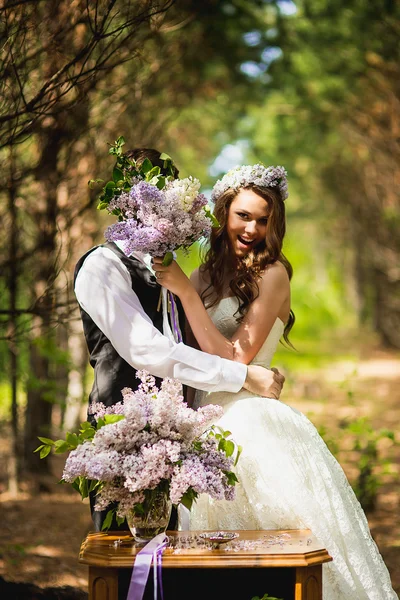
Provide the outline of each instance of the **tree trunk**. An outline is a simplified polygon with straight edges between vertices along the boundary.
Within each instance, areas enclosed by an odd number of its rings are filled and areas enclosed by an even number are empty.
[[[33,453],[40,443],[37,436],[42,436],[49,437],[51,434],[51,427],[52,405],[50,399],[46,399],[46,388],[50,378],[50,367],[48,357],[38,342],[44,340],[48,333],[48,329],[46,324],[42,322],[40,328],[42,336],[31,342],[29,349],[31,375],[27,392],[27,405],[25,415],[25,441],[24,445],[25,457],[25,467],[29,474],[35,477],[35,485],[39,486],[41,483],[37,476],[50,474],[49,460],[41,460],[38,453]]]
[[[88,352],[82,330],[81,322],[77,320],[70,321],[69,349],[72,366],[69,372],[68,392],[65,415],[64,416],[63,428],[68,431],[76,430],[82,420],[86,420],[87,406]]]
[[[400,348],[400,279],[391,280],[387,272],[376,270],[375,276],[376,288],[376,300],[374,320],[376,330],[380,335],[383,345],[389,348]]]
[[[16,198],[16,189],[14,172],[15,168],[15,161],[13,149],[11,147],[10,152],[10,175],[8,189],[10,224],[9,251],[9,275],[8,279],[9,297],[10,316],[8,332],[9,342],[9,353],[10,375],[9,375],[11,394],[11,428],[12,436],[11,449],[9,461],[9,483],[8,481],[9,492],[13,495],[17,495],[18,491],[18,483],[20,468],[19,435],[18,410],[17,399],[18,365],[18,354],[16,338],[18,316],[16,312],[17,305],[18,283],[18,264],[16,259],[18,243],[18,232]]]
[[[37,170],[37,180],[41,182],[42,197],[37,199],[38,208],[36,218],[38,227],[37,234],[40,245],[35,255],[36,267],[34,293],[35,306],[39,314],[34,320],[30,348],[30,365],[31,375],[28,387],[25,426],[25,467],[33,475],[50,473],[49,460],[40,460],[38,454],[32,451],[39,445],[37,435],[49,436],[51,430],[52,404],[55,400],[54,383],[52,379],[54,372],[51,362],[53,358],[51,350],[54,339],[52,328],[56,322],[54,304],[56,296],[54,283],[58,273],[56,252],[57,248],[57,186],[59,182],[59,176],[57,168],[62,135],[61,131],[56,128],[51,128],[41,136],[41,157]]]

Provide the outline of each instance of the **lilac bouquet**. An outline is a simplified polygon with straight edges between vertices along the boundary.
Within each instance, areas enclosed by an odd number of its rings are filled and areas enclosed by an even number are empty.
[[[111,407],[98,403],[90,407],[96,424],[82,423],[79,434],[68,433],[65,440],[54,441],[47,438],[39,438],[42,443],[37,449],[42,457],[47,456],[52,449],[57,453],[70,451],[65,464],[62,481],[69,483],[85,498],[91,490],[96,492],[96,510],[103,510],[115,501],[117,508],[109,511],[104,527],[110,526],[114,511],[119,523],[133,510],[139,514],[145,507],[154,490],[164,490],[174,505],[181,503],[189,509],[200,493],[210,494],[212,498],[230,500],[234,498],[237,479],[232,469],[239,458],[241,448],[228,438],[231,434],[211,425],[224,413],[222,407],[215,405],[204,406],[196,411],[188,407],[183,398],[181,385],[177,380],[164,379],[159,390],[156,386],[154,378],[144,371],[137,373],[142,382],[136,392],[129,388],[122,389],[122,401]]]
[[[118,221],[106,229],[105,237],[109,241],[124,240],[124,249],[127,254],[138,251],[164,257],[164,264],[168,264],[172,261],[173,251],[179,248],[185,249],[204,236],[208,236],[213,225],[218,224],[207,203],[207,199],[200,191],[200,181],[194,178],[175,179],[176,170],[170,157],[165,154],[160,154],[164,164],[163,175],[159,166],[154,166],[147,157],[140,165],[126,155],[122,150],[126,140],[121,136],[110,146],[109,153],[117,157],[111,180],[104,185],[99,201],[98,209],[106,209],[111,214],[117,216]],[[92,180],[88,182],[90,186],[105,182],[102,180]]]
[[[130,191],[114,197],[107,206],[110,213],[118,213],[120,221],[108,227],[104,235],[108,241],[124,240],[124,250],[127,254],[138,251],[156,256],[164,256],[179,248],[186,248],[202,237],[210,234],[212,223],[209,210],[203,210],[207,205],[207,198],[199,192],[200,182],[196,179],[190,177],[183,179],[177,179],[166,183],[165,187],[161,190],[156,186],[146,181],[137,179],[133,183]]]

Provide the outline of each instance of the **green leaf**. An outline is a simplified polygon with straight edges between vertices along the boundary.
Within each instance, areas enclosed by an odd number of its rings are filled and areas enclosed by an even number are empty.
[[[112,176],[113,180],[116,184],[120,181],[123,181],[124,179],[124,175],[121,169],[114,167]]]
[[[100,417],[97,421],[97,425],[96,428],[98,430],[102,428],[105,424],[105,423],[104,419]]]
[[[99,210],[103,210],[107,208],[109,204],[109,202],[107,202],[101,201],[103,202],[99,202],[98,206],[97,204],[97,209]]]
[[[76,478],[72,483],[71,485],[73,489],[80,493],[79,480],[79,478]]]
[[[35,453],[40,451],[41,449],[45,447],[45,445],[43,444],[39,446],[33,451]]]
[[[54,440],[44,437],[39,437],[38,435],[38,439],[43,443],[47,445],[53,445],[55,444]]]
[[[212,226],[213,227],[218,227],[220,226],[219,222],[215,216],[211,211],[211,209],[209,205],[205,205],[203,210],[205,211],[207,217],[211,220]]]
[[[219,442],[218,446],[218,450],[225,452],[226,452],[226,448],[227,440],[226,441],[223,437]]]
[[[164,256],[162,263],[163,266],[168,266],[172,263],[173,259],[173,253],[171,252],[167,252]]]
[[[236,466],[238,462],[240,456],[242,452],[243,448],[242,446],[238,445],[237,448],[237,452],[236,457],[234,462],[234,466]]]
[[[105,414],[104,417],[104,421],[105,425],[113,424],[122,420],[125,419],[125,415],[115,414]]]
[[[40,452],[40,459],[42,459],[48,456],[51,450],[51,446],[47,445],[42,448]]]
[[[55,453],[58,454],[64,453],[70,449],[70,447],[67,441],[63,440],[57,440],[55,443]]]
[[[162,176],[160,176],[159,175],[158,180],[156,185],[159,190],[161,190],[165,187],[166,183],[166,177]]]
[[[183,497],[182,495],[181,501],[180,503],[184,506],[190,511],[193,503],[193,500],[185,495]]]
[[[143,505],[142,503],[138,503],[134,505],[134,511],[137,516],[140,516],[145,514],[145,510]]]
[[[77,434],[68,432],[66,434],[66,440],[70,447],[75,448],[79,445],[79,440]]]
[[[184,506],[189,510],[191,510],[192,505],[194,501],[198,498],[198,493],[193,490],[193,488],[189,488],[182,497],[180,503]]]
[[[160,160],[166,161],[170,161],[173,162],[172,158],[167,154],[165,153],[161,153],[160,158]]]
[[[94,189],[95,188],[99,185],[104,183],[104,180],[100,179],[97,179],[95,180],[92,179],[88,181],[88,185],[90,189]]]
[[[89,485],[88,488],[89,493],[95,491],[96,488],[101,486],[101,482],[100,482],[97,480],[91,480]]]
[[[149,159],[147,157],[143,162],[140,168],[143,173],[145,174],[149,173],[153,169],[153,165]]]
[[[230,471],[224,471],[228,481],[228,485],[232,485],[233,487],[237,482],[238,484],[238,480],[234,472]]]
[[[154,178],[156,178],[160,175],[161,171],[160,167],[158,166],[154,166],[156,167],[152,167],[152,169],[146,173],[146,180],[148,181],[150,181]]]
[[[102,531],[107,530],[111,527],[113,519],[113,515],[115,511],[115,509],[112,509],[108,511],[104,521],[101,529]]]
[[[90,428],[92,429],[87,429],[81,432],[79,436],[79,442],[82,443],[85,441],[94,437],[95,433],[96,432],[94,428]]]
[[[80,475],[79,480],[79,491],[82,497],[82,499],[84,499],[88,497],[89,493],[88,481],[86,477]]]
[[[116,514],[116,521],[118,526],[120,526],[124,523],[125,519],[125,517],[121,517]]]
[[[225,446],[224,450],[226,455],[229,457],[233,455],[235,449],[235,445],[233,441],[229,440],[225,440]]]

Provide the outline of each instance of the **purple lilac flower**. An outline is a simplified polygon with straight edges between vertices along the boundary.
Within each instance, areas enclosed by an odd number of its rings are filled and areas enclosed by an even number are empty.
[[[144,181],[135,182],[128,194],[124,193],[110,202],[110,209],[118,208],[121,212],[123,220],[108,227],[104,235],[108,241],[124,240],[125,244],[124,250],[127,254],[137,251],[151,254],[155,256],[162,256],[181,247],[186,248],[199,239],[210,234],[212,225],[210,219],[202,208],[208,203],[206,197],[199,193],[200,183],[197,179],[189,178],[168,182],[163,190],[159,190],[156,186]]]
[[[160,390],[156,387],[154,378],[144,371],[138,373],[142,382],[138,389],[124,388],[122,392],[123,401],[114,407],[106,407],[101,404],[92,404],[92,410],[98,419],[106,414],[123,414],[126,419],[101,427],[92,439],[84,442],[71,452],[66,462],[63,475],[64,481],[71,482],[80,476],[102,482],[97,497],[96,510],[102,510],[111,502],[118,502],[118,516],[124,516],[134,505],[144,499],[143,492],[147,489],[153,489],[167,479],[170,483],[170,498],[175,503],[179,503],[184,493],[190,488],[199,493],[207,493],[216,499],[233,499],[234,487],[229,485],[225,472],[232,470],[233,460],[218,450],[218,442],[214,437],[204,438],[203,434],[223,412],[222,406],[209,405],[194,411],[185,404],[182,394],[182,386],[178,381],[170,379],[163,380]]]

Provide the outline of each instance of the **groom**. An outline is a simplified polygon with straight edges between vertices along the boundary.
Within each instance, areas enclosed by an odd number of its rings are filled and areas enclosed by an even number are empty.
[[[140,382],[135,376],[137,369],[145,369],[158,378],[172,377],[180,380],[184,385],[210,392],[222,391],[237,392],[244,387],[259,396],[279,398],[284,379],[281,374],[253,365],[249,366],[204,353],[181,343],[174,343],[162,334],[162,313],[158,309],[160,287],[151,271],[150,256],[137,253],[127,256],[123,250],[123,243],[105,243],[88,251],[78,262],[75,269],[75,292],[80,308],[84,332],[90,356],[90,363],[94,370],[94,382],[89,398],[89,419],[91,403],[101,402],[109,406],[121,401],[121,391],[124,387],[137,388]],[[164,163],[158,151],[150,149],[137,149],[126,153],[140,164],[148,157],[153,165],[163,169]],[[92,516],[96,530],[100,531],[106,512],[95,512],[92,505]],[[182,332],[184,320],[183,310],[177,300],[179,317]]]

